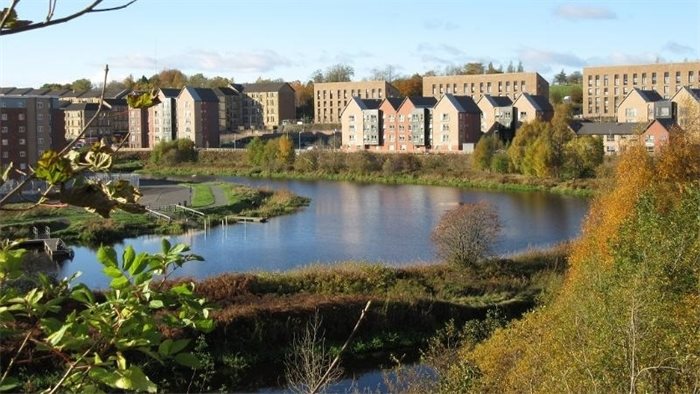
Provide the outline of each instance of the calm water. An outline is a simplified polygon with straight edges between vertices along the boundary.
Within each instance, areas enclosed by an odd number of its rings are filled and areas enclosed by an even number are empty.
[[[545,246],[576,237],[583,217],[588,212],[589,200],[543,193],[514,193],[466,190],[450,187],[403,185],[367,185],[343,182],[280,180],[267,180],[232,177],[223,177],[215,179],[271,189],[286,189],[311,199],[311,204],[296,214],[275,218],[264,224],[240,224],[216,227],[207,232],[195,231],[179,236],[170,237],[171,241],[190,244],[194,252],[203,256],[206,262],[188,264],[179,271],[180,275],[201,278],[225,272],[280,271],[319,262],[330,263],[348,260],[363,260],[397,265],[435,261],[435,253],[429,234],[444,212],[462,202],[488,201],[496,207],[504,227],[496,250],[501,253],[516,252],[530,247]],[[79,270],[82,274],[81,281],[91,286],[104,287],[108,282],[95,259],[93,250],[76,246],[74,261],[64,264],[59,275],[64,276]],[[144,236],[125,241],[139,251],[159,252],[161,237]]]

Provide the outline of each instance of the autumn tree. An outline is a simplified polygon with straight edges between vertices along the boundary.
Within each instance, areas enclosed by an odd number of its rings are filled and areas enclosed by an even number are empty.
[[[184,87],[188,82],[188,77],[181,71],[177,69],[166,69],[151,77],[150,81],[156,86],[162,88],[173,88],[180,89]]]
[[[484,74],[485,70],[484,65],[480,62],[472,62],[465,64],[465,65],[463,69],[463,74],[468,75]]]
[[[392,85],[396,87],[401,97],[422,96],[422,83],[423,79],[421,75],[416,73],[410,77],[406,78],[400,78],[393,81]]]
[[[83,78],[79,79],[72,82],[70,88],[75,91],[86,91],[92,89],[93,85],[91,81],[89,79]]]
[[[449,263],[462,267],[473,268],[485,258],[489,256],[500,232],[501,226],[497,212],[487,202],[465,203],[444,213],[439,222],[432,233],[431,238],[435,245],[438,255]]]
[[[503,144],[498,136],[493,133],[490,133],[481,137],[476,145],[472,154],[472,161],[475,166],[476,167],[482,170],[487,170],[491,169],[492,158],[496,152],[504,148]]]

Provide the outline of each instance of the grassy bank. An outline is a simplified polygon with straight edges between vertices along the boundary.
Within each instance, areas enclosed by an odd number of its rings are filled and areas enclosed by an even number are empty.
[[[507,319],[516,318],[556,290],[566,267],[566,247],[561,247],[548,251],[535,251],[507,259],[497,259],[486,263],[473,271],[442,264],[397,268],[377,264],[350,262],[332,266],[312,266],[285,273],[225,274],[199,282],[195,290],[215,306],[216,330],[205,337],[206,346],[202,347],[202,356],[212,359],[212,382],[214,388],[224,386],[229,389],[243,390],[276,383],[282,378],[283,360],[292,350],[291,343],[317,311],[322,319],[322,331],[328,344],[336,351],[349,334],[366,302],[373,299],[373,305],[348,353],[342,357],[345,364],[375,365],[387,360],[389,354],[417,353],[436,332],[451,320],[460,325],[470,320],[483,319],[489,309],[498,308]]]
[[[114,212],[111,218],[105,219],[81,209],[72,207],[52,208],[40,207],[26,211],[3,213],[0,229],[0,238],[18,239],[34,237],[32,227],[36,227],[43,236],[46,228],[50,229],[51,237],[58,237],[71,244],[93,245],[110,244],[124,239],[148,234],[165,235],[179,234],[191,227],[200,226],[197,222],[178,215],[170,222],[142,214],[132,214],[120,211]],[[221,218],[227,215],[240,215],[260,217],[272,217],[292,213],[304,206],[308,205],[309,200],[286,191],[274,191],[253,189],[240,185],[225,184],[220,186],[227,194],[229,201],[227,205],[208,207],[198,209],[206,214],[212,223],[218,223]],[[214,198],[209,184],[194,185],[194,202],[198,193],[201,197],[199,201],[204,205],[211,205]],[[20,208],[21,204],[14,207]]]
[[[445,155],[390,154],[349,153],[326,151],[314,151],[304,152],[297,156],[293,165],[279,165],[253,166],[248,163],[246,152],[238,151],[201,151],[197,163],[183,163],[172,166],[159,166],[148,164],[139,172],[154,176],[189,176],[193,175],[228,176],[245,176],[267,178],[345,181],[365,183],[400,184],[418,184],[509,191],[544,191],[586,197],[594,194],[599,182],[595,179],[580,179],[564,180],[530,177],[518,174],[504,174],[473,169],[470,163],[470,156],[457,154]]]

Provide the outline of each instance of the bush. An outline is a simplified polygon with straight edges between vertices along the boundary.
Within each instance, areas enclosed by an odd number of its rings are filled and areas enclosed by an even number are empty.
[[[492,172],[500,173],[504,174],[509,172],[510,159],[505,151],[499,151],[494,154],[491,159],[490,168]]]
[[[496,212],[487,202],[481,202],[461,205],[443,214],[431,237],[436,246],[438,254],[449,263],[464,267],[473,267],[491,253],[492,246],[500,231],[501,226]]]
[[[151,161],[153,164],[164,165],[175,165],[186,162],[196,162],[198,157],[193,141],[186,139],[179,139],[177,140],[159,142],[154,148],[151,155]]]

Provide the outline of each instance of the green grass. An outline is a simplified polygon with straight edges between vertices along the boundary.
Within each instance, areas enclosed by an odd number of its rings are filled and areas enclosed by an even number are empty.
[[[193,194],[192,199],[192,206],[196,208],[201,207],[209,206],[215,204],[215,198],[212,189],[213,184],[207,183],[196,183],[191,185]]]

